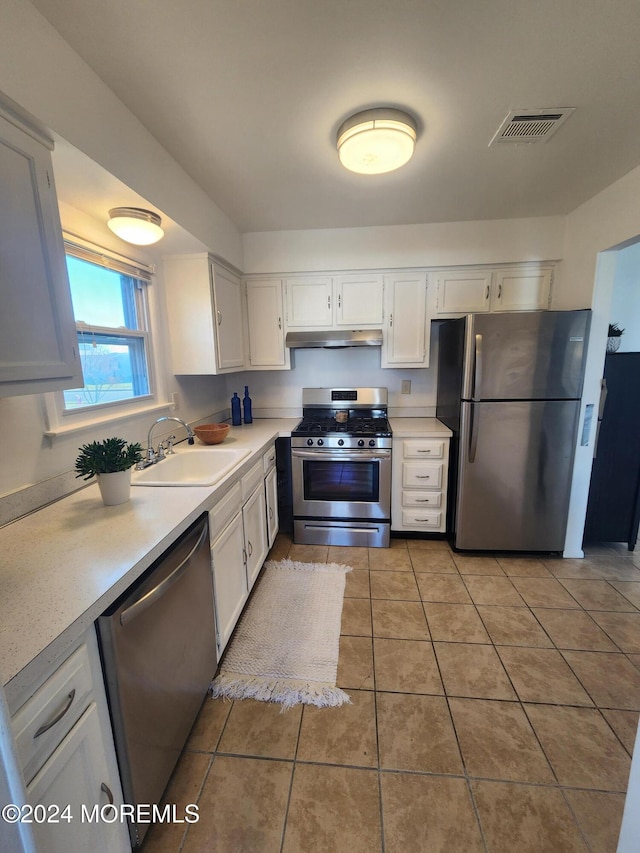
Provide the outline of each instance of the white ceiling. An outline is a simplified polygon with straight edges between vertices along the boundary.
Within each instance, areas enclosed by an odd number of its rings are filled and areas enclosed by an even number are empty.
[[[640,163],[640,3],[636,0],[179,0],[31,0],[37,8],[243,232],[438,222],[565,214]],[[340,167],[335,148],[336,128],[353,112],[376,106],[396,106],[411,112],[419,122],[418,146],[413,161],[397,172],[376,176],[354,175]],[[544,109],[575,106],[576,111],[546,144],[487,146],[502,119],[512,109]]]

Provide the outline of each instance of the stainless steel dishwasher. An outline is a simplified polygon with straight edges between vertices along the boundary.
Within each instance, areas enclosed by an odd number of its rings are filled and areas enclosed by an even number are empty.
[[[192,525],[97,622],[107,690],[125,802],[134,805],[159,802],[216,670],[216,654],[213,587],[207,520],[206,515]],[[132,846],[140,846],[149,824],[130,822]]]

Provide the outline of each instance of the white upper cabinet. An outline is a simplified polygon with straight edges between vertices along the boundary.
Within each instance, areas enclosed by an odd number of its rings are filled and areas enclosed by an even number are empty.
[[[333,323],[333,290],[331,277],[309,276],[305,277],[289,278],[285,280],[287,313],[287,326],[292,327],[315,328],[331,327]]]
[[[221,372],[244,368],[244,344],[243,337],[241,285],[239,278],[216,264],[211,264],[211,279],[213,283],[213,291],[215,310],[216,336],[215,334],[217,363]]]
[[[340,275],[334,279],[335,303],[335,326],[353,329],[358,329],[364,326],[375,326],[380,327],[383,321],[383,276],[379,274],[369,274],[357,275]]]
[[[281,279],[265,279],[245,281],[248,357],[248,367],[254,369],[290,369],[290,360],[289,351],[285,346],[283,292]]]
[[[195,374],[206,375],[244,370],[244,351],[241,286],[239,278],[210,259],[207,255],[186,255],[164,257],[169,330],[174,374]]]
[[[380,327],[383,321],[383,275],[378,273],[364,273],[332,276],[306,276],[286,279],[287,327],[315,329],[326,328],[340,328],[359,329],[369,327]]]
[[[468,270],[446,270],[430,273],[430,278],[434,284],[435,296],[435,315],[455,316],[470,313],[480,313],[508,311],[545,310],[549,305],[553,270],[551,266],[521,264],[498,269]]]
[[[427,292],[426,273],[414,273],[390,274],[384,276],[385,292],[385,321],[381,362],[381,367],[405,367],[410,368],[427,367],[429,363],[429,346],[430,340],[427,327],[426,302]]]
[[[17,115],[0,105],[0,269],[0,293],[2,297],[0,316],[0,396],[30,394],[83,386],[74,320],[50,155],[52,143],[36,129],[21,121]]]
[[[549,303],[552,279],[552,270],[548,267],[539,267],[534,266],[497,270],[494,275],[494,282],[492,294],[492,310],[497,311],[522,310],[543,310],[549,308]]]
[[[437,314],[477,313],[490,311],[491,301],[491,291],[492,275],[491,271],[445,271],[434,274],[437,305]]]

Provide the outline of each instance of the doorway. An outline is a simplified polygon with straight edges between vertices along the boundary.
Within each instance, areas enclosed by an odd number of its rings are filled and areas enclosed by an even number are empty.
[[[608,324],[608,332],[622,331],[621,335],[608,336],[602,372],[602,385],[584,531],[584,545],[605,544],[609,547],[620,548],[622,542],[630,552],[635,549],[640,521],[640,240],[607,252],[614,264],[602,278],[597,276],[594,309],[599,307]]]

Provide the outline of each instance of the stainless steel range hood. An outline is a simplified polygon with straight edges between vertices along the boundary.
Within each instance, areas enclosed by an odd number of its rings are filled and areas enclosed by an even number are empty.
[[[285,341],[286,346],[292,348],[334,348],[347,347],[382,346],[382,329],[372,330],[326,330],[295,332],[288,332]]]

